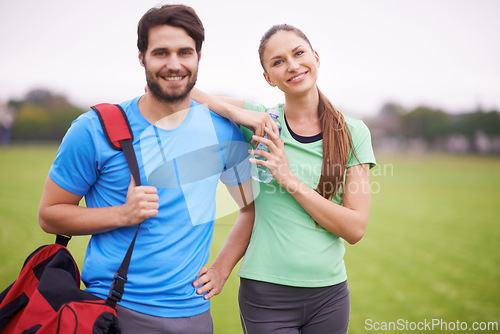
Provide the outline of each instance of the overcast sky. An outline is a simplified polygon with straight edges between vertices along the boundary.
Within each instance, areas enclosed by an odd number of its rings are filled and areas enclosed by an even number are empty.
[[[236,1],[232,0],[188,0],[184,1],[165,1],[161,3],[182,3],[193,6],[205,25],[206,39],[203,48],[197,87],[209,93],[232,96],[265,104],[270,106],[283,100],[282,93],[264,82],[257,52],[260,37],[272,24],[287,23],[300,27],[308,36],[321,58],[318,85],[337,107],[349,114],[362,117],[376,114],[385,102],[392,101],[409,108],[423,104],[453,112],[471,111],[480,105],[485,109],[500,108],[500,1],[494,0],[268,0]],[[144,72],[138,61],[136,43],[137,22],[147,9],[159,4],[159,0],[21,0],[0,0],[0,101],[15,98],[21,98],[32,88],[47,88],[57,93],[66,95],[72,102],[84,108],[103,102],[118,103],[142,94],[145,83]]]

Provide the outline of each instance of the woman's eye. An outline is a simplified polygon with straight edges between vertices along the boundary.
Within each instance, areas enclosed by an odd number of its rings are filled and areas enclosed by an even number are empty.
[[[298,56],[302,56],[300,55],[304,54],[304,51],[297,51],[295,55]]]
[[[280,65],[283,61],[282,60],[278,60],[274,62],[273,65],[274,66]]]

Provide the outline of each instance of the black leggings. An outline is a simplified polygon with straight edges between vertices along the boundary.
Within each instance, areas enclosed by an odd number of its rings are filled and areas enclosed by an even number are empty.
[[[239,292],[239,303],[244,334],[326,334],[347,333],[350,309],[349,292],[346,281],[336,285],[325,287],[313,288],[293,287],[252,280],[241,278]]]

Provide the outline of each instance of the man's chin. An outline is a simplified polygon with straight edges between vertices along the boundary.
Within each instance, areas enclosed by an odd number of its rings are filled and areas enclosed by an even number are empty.
[[[159,101],[169,103],[173,103],[182,101],[189,97],[189,95],[195,83],[183,89],[178,89],[167,92],[160,87],[156,85],[148,85],[148,90],[152,93],[153,97]]]
[[[179,102],[184,100],[188,97],[191,90],[192,89],[181,92],[175,93],[167,93],[160,91],[161,92],[156,91],[153,89],[154,90],[150,90],[154,98],[160,101],[170,103]]]

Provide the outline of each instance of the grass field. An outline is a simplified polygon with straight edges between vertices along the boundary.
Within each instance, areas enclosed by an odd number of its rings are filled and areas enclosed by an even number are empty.
[[[350,333],[391,332],[431,332],[438,333],[447,332],[440,327],[459,321],[461,326],[471,326],[476,322],[500,322],[500,157],[435,155],[378,156],[378,167],[372,171],[372,211],[367,231],[363,240],[355,246],[346,246],[346,263],[351,294],[351,314]],[[0,150],[0,291],[9,285],[16,277],[26,256],[41,244],[53,242],[53,237],[44,234],[37,224],[37,209],[45,178],[56,152],[56,146],[17,146]],[[238,277],[233,273],[221,295],[213,298],[212,311],[216,334],[241,334],[237,301]],[[212,258],[221,246],[235,216],[230,214],[217,220],[212,250]],[[68,247],[81,265],[87,237],[75,237]],[[442,321],[433,331],[413,331],[411,327],[434,319]],[[375,331],[391,322],[406,327],[401,330]],[[476,331],[482,333],[499,331]]]

